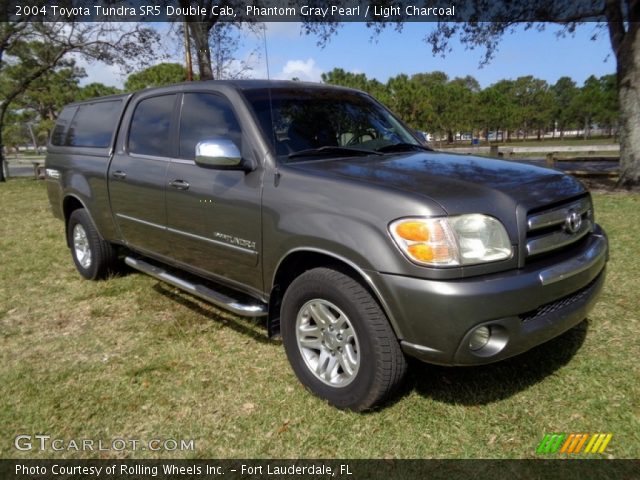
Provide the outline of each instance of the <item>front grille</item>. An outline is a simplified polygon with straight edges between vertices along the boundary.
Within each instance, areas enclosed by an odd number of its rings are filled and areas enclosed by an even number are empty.
[[[519,317],[523,323],[529,322],[550,314],[567,307],[586,298],[590,297],[600,277],[600,275],[590,283],[581,289],[565,297],[541,306],[534,310],[519,315]]]
[[[530,257],[560,249],[576,242],[593,230],[593,224],[592,205],[589,197],[584,197],[555,207],[529,214],[527,220],[526,256]]]

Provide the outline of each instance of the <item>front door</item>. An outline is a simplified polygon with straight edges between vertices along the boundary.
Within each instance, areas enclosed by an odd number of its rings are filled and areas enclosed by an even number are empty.
[[[249,150],[244,144],[241,127],[230,103],[224,96],[213,93],[192,92],[183,94],[181,99],[177,158],[173,158],[168,168],[166,179],[167,226],[174,259],[213,277],[220,277],[236,285],[261,290],[262,282],[259,270],[259,254],[261,246],[261,169],[250,172],[235,170],[218,170],[195,165],[195,147],[199,141],[225,138],[232,140],[245,156]]]

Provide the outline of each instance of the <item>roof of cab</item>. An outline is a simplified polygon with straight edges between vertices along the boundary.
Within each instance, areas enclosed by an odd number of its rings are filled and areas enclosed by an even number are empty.
[[[210,86],[215,87],[222,86],[243,91],[269,89],[295,90],[324,89],[359,91],[351,88],[327,84],[287,80],[243,79],[245,80],[214,80],[186,82],[149,88],[132,92],[92,98],[71,103],[65,106],[66,107],[105,101],[110,101],[118,99],[126,100],[135,95],[157,91],[167,92],[176,91],[180,91],[186,87],[199,88]]]

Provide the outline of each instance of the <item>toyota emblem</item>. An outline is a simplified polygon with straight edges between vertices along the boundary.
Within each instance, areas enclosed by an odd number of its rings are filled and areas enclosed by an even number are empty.
[[[580,229],[582,222],[582,216],[577,212],[573,210],[570,210],[566,217],[564,226],[566,231],[571,234],[577,233]]]

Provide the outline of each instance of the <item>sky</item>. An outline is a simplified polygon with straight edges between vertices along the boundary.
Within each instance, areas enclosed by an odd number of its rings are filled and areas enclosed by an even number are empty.
[[[249,76],[253,78],[267,78],[267,57],[269,78],[288,79],[295,77],[309,81],[320,81],[322,73],[337,67],[385,82],[391,77],[402,73],[409,74],[437,71],[444,71],[450,78],[473,75],[483,88],[503,79],[514,79],[520,76],[532,75],[553,84],[562,76],[571,76],[580,86],[589,75],[601,76],[615,72],[615,61],[606,30],[596,30],[595,24],[581,25],[574,34],[558,38],[559,27],[550,24],[543,33],[518,27],[514,34],[506,34],[500,43],[498,52],[490,64],[481,67],[482,50],[470,50],[456,41],[452,42],[453,49],[445,58],[434,57],[423,37],[434,27],[431,23],[405,23],[403,31],[399,33],[391,28],[384,31],[376,38],[372,38],[373,32],[362,23],[344,23],[336,34],[324,48],[317,46],[318,38],[302,34],[300,23],[267,23],[266,54],[263,36],[244,31],[237,57],[250,61],[253,68]],[[116,67],[94,64],[84,66],[88,74],[82,83],[99,82],[121,88],[125,78]],[[180,46],[176,45],[173,51],[178,52],[171,61],[182,62]],[[590,38],[596,33],[600,34],[595,41]]]

